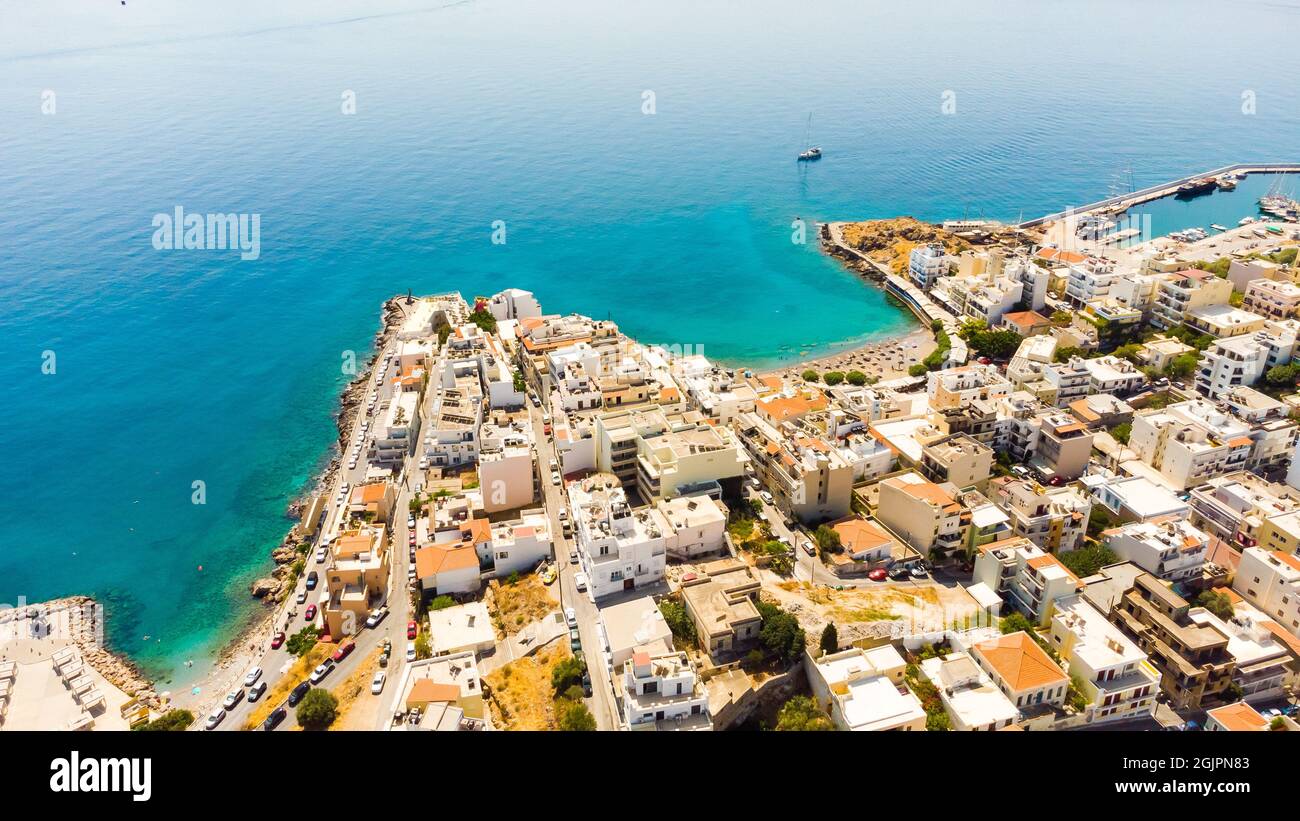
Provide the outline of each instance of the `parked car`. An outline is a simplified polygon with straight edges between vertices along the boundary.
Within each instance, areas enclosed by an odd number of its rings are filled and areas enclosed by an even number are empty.
[[[576,612],[573,607],[565,608],[564,613],[567,625],[571,628],[577,628],[577,623]]]
[[[561,483],[561,479],[560,474],[556,471],[551,471],[551,481],[554,486],[559,486]]]
[[[247,698],[248,702],[252,703],[258,701],[268,688],[268,683],[264,680],[259,682],[249,690]]]
[[[311,684],[319,684],[332,670],[334,665],[331,659],[327,659],[314,669],[309,679]]]
[[[539,574],[541,580],[546,586],[554,583],[557,577],[557,573],[554,567],[550,565],[545,565]]]
[[[252,687],[262,677],[263,673],[262,669],[259,667],[255,667],[246,674],[244,681],[244,687]]]
[[[585,573],[575,573],[574,580],[576,591],[582,592],[586,590],[588,580]]]
[[[406,652],[405,657],[408,662],[416,660],[416,649],[414,641],[408,641],[406,647]]]
[[[317,609],[315,604],[307,606],[304,616],[305,620],[309,622],[313,621],[316,615]]]
[[[908,571],[912,578],[917,579],[924,579],[927,575],[925,569],[919,565],[912,565]]]
[[[287,710],[283,707],[279,707],[274,710],[266,719],[263,723],[263,731],[270,731],[280,724],[287,716]]]
[[[322,546],[317,549],[316,554],[316,563],[323,563],[327,560],[329,551],[326,547]]]
[[[908,572],[906,568],[902,567],[894,567],[889,569],[888,574],[889,578],[896,580],[902,580],[908,578]]]
[[[305,603],[307,599],[307,592],[305,589],[299,591],[296,598],[296,602],[299,604]]]
[[[761,491],[759,495],[763,502],[769,505],[773,505],[774,500],[770,492],[765,490]]]
[[[577,565],[579,561],[578,554],[576,548],[570,550],[569,557],[569,563],[572,565]]]
[[[233,707],[239,704],[244,699],[245,693],[244,689],[241,687],[229,693],[223,702],[223,707],[227,710],[233,709]]]
[[[576,628],[569,631],[569,636],[571,649],[575,654],[581,651],[582,647],[579,631]]]
[[[414,529],[416,526],[416,519],[412,516],[408,516],[407,525],[408,529]]]
[[[382,606],[370,614],[365,623],[366,627],[372,629],[376,627],[386,618],[390,611],[387,606]]]
[[[873,581],[883,581],[889,576],[886,570],[882,568],[876,568],[869,572],[867,577]]]
[[[310,591],[315,589],[319,581],[319,577],[317,572],[313,570],[308,575],[306,578],[306,589]]]
[[[805,552],[810,556],[816,556],[816,550],[815,546],[811,540],[804,539],[802,542],[802,546]]]
[[[584,670],[582,677],[582,685],[585,698],[586,697],[592,697],[592,688],[591,679],[589,671]]]
[[[371,689],[372,694],[378,695],[383,691],[386,681],[386,673],[382,670],[376,672],[373,678],[372,677]]]
[[[418,633],[418,626],[416,621],[408,621],[406,632],[407,639],[411,640],[415,639]]]
[[[205,730],[212,730],[216,728],[226,716],[226,711],[223,709],[218,709],[209,715],[205,723]]]
[[[277,631],[274,635],[271,642],[270,647],[273,650],[278,649],[283,645],[286,640],[286,634],[282,631]]]
[[[334,663],[342,662],[355,648],[355,642],[351,639],[345,639],[338,647],[331,657]]]

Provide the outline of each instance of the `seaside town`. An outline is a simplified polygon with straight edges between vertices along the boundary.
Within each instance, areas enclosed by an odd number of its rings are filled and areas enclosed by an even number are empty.
[[[511,289],[466,301],[459,293],[396,296],[385,303],[374,359],[344,395],[340,453],[275,554],[276,572],[252,585],[267,614],[193,694],[157,693],[88,640],[42,641],[24,611],[5,613],[0,671],[0,728],[99,729],[478,731],[543,730],[1126,730],[1295,731],[1300,669],[1300,275],[1293,201],[1230,229],[1121,242],[1123,202],[1019,226],[973,221],[929,225],[908,219],[822,225],[822,244],[921,320],[918,333],[767,371],[719,364],[691,346],[640,344],[611,321],[546,311],[530,291]],[[46,609],[37,621],[66,620],[93,605],[80,599]]]

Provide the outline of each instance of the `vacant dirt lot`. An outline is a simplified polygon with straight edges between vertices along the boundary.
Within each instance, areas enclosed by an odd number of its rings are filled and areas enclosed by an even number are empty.
[[[556,601],[537,575],[532,573],[522,576],[514,583],[493,580],[484,598],[500,638],[514,634],[530,623],[539,619],[556,609]]]
[[[805,582],[787,581],[766,589],[785,609],[795,615],[809,634],[818,635],[828,621],[835,624],[841,641],[847,643],[862,638],[882,636],[896,630],[911,632],[943,628],[973,617],[980,608],[960,586],[947,587],[933,583],[878,584],[867,587],[838,590]]]
[[[560,643],[542,649],[533,655],[510,663],[485,677],[484,681],[488,688],[487,704],[493,726],[504,730],[552,730],[557,726],[551,680],[552,668],[563,659],[571,655],[566,644]]]

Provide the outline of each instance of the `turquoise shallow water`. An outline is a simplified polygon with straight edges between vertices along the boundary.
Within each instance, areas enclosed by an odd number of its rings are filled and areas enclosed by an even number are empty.
[[[1297,9],[1287,4],[1162,2],[1131,4],[809,2],[798,15],[785,2],[529,3],[518,0],[443,5],[396,0],[210,4],[133,0],[128,4],[0,0],[0,187],[7,199],[0,221],[0,379],[9,413],[0,430],[0,491],[13,502],[0,530],[0,603],[87,591],[109,601],[111,640],[162,676],[209,656],[252,607],[245,590],[288,524],[282,510],[317,470],[332,443],[341,351],[368,346],[381,300],[392,292],[458,290],[469,296],[515,286],[534,290],[548,310],[610,316],[640,340],[694,346],[723,361],[762,365],[909,328],[911,320],[811,246],[790,243],[791,221],[880,217],[1029,216],[1104,197],[1119,170],[1131,166],[1137,186],[1238,160],[1299,157],[1295,50],[1268,46],[1260,32],[1294,31]],[[261,214],[261,257],[253,262],[219,251],[154,251],[151,218],[175,208]],[[826,159],[798,166],[809,111]],[[1214,42],[1213,71],[1187,56],[1187,42]],[[1256,92],[1257,114],[1240,113],[1242,89]],[[207,504],[191,505],[192,481],[206,482]],[[344,90],[356,92],[357,114],[339,113]],[[493,220],[507,223],[507,244],[491,244]],[[57,374],[41,374],[44,350],[57,353]],[[41,114],[42,91],[55,92],[55,114]],[[644,91],[655,92],[656,113],[642,114]]]

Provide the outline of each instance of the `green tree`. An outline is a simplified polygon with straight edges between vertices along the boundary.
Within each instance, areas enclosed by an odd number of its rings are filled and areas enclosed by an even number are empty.
[[[416,659],[427,659],[432,657],[432,651],[428,634],[426,633],[419,633],[414,641]]]
[[[1064,327],[1070,325],[1073,319],[1073,314],[1067,311],[1059,310],[1053,312],[1050,318],[1052,324],[1058,327]]]
[[[566,698],[557,702],[557,721],[559,730],[573,732],[584,732],[595,731],[597,727],[594,717],[583,702]]]
[[[802,379],[807,382],[816,382],[820,380],[820,375],[815,369],[805,369],[801,375]]]
[[[455,606],[455,602],[450,595],[439,595],[432,599],[427,606],[428,612],[433,612],[449,608]]]
[[[822,632],[820,639],[820,647],[824,653],[834,653],[838,651],[839,645],[837,630],[833,623],[828,622]]]
[[[756,605],[761,617],[759,638],[762,645],[788,663],[793,663],[804,651],[806,644],[806,635],[795,617],[773,604],[759,600]]]
[[[308,625],[289,637],[285,645],[288,653],[300,657],[304,655],[317,643],[320,630],[315,625]]]
[[[1117,425],[1109,429],[1109,433],[1114,439],[1122,444],[1127,444],[1130,438],[1132,426],[1128,421]]]
[[[1083,712],[1088,707],[1088,702],[1084,688],[1084,683],[1081,677],[1077,675],[1071,675],[1066,698],[1066,704],[1077,712]]]
[[[154,719],[134,729],[142,731],[185,731],[194,721],[194,716],[190,711],[182,709],[173,709]]]
[[[810,697],[800,695],[793,697],[783,705],[778,715],[776,731],[834,731],[834,725],[831,719]]]
[[[1220,618],[1226,620],[1233,618],[1234,610],[1231,599],[1224,593],[1212,590],[1203,590],[1194,601],[1196,605],[1204,608]]]
[[[1094,504],[1091,509],[1087,529],[1087,535],[1095,539],[1105,530],[1109,528],[1113,525],[1114,521],[1112,516],[1106,508],[1099,504]]]
[[[306,730],[315,731],[323,730],[329,727],[337,716],[338,702],[334,695],[328,690],[321,688],[313,688],[307,692],[296,708],[296,715],[298,723]]]
[[[1300,367],[1294,364],[1276,365],[1265,373],[1265,380],[1268,385],[1280,388],[1284,387],[1289,388],[1294,387],[1300,372]]]
[[[986,330],[972,331],[966,338],[968,345],[977,355],[998,359],[1007,358],[1015,353],[1022,341],[1021,337],[1016,332],[1009,330]]]
[[[586,669],[586,665],[582,657],[577,655],[567,657],[558,662],[552,669],[552,675],[551,679],[553,688],[556,693],[564,693],[575,684],[580,684],[583,673]]]
[[[1195,353],[1189,352],[1174,357],[1167,365],[1165,371],[1165,375],[1172,379],[1183,379],[1195,372],[1198,365],[1198,358]]]
[[[1000,631],[1004,635],[1022,631],[1033,634],[1034,630],[1033,626],[1024,615],[1018,612],[1014,612],[1000,619],[999,626]]]
[[[472,312],[469,317],[470,321],[486,332],[491,333],[495,333],[497,329],[497,321],[491,313],[484,309],[480,309]]]
[[[821,553],[826,554],[836,554],[843,552],[842,540],[840,534],[834,529],[824,524],[818,526],[813,534],[815,540]]]
[[[868,377],[864,372],[857,370],[850,370],[845,377],[846,381],[855,386],[862,386],[868,383]]]
[[[669,627],[675,640],[683,642],[690,646],[695,646],[697,642],[697,635],[696,626],[683,604],[676,600],[665,598],[659,602],[659,608],[664,618],[665,622]]]
[[[1054,357],[1055,361],[1059,363],[1067,362],[1073,357],[1079,357],[1086,358],[1088,352],[1082,348],[1071,346],[1062,346],[1057,348]]]
[[[1100,543],[1093,543],[1072,551],[1067,551],[1057,554],[1057,558],[1072,572],[1081,578],[1092,575],[1099,571],[1101,567],[1118,562],[1119,558],[1111,549]]]
[[[911,365],[908,369],[909,376],[915,377],[924,376],[929,370],[925,364],[919,363]]]
[[[826,385],[830,386],[834,386],[846,380],[843,372],[835,371],[831,371],[823,374],[823,380]]]

